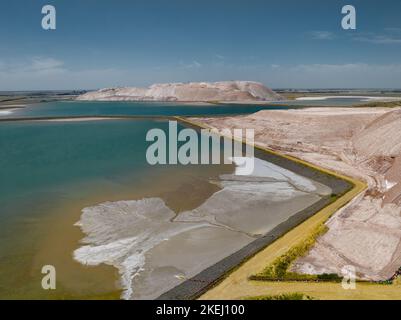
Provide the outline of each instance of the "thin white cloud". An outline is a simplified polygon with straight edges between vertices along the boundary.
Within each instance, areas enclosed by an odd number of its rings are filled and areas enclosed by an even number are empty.
[[[180,61],[180,65],[182,68],[189,69],[199,68],[202,67],[202,64],[199,62],[195,60],[194,60],[190,63],[185,63],[182,61]]]
[[[170,66],[161,66],[157,68],[140,67],[125,69],[108,68],[90,69],[71,69],[59,60],[49,57],[30,59],[24,63],[13,64],[3,63],[4,68],[0,68],[0,90],[78,89],[91,89],[118,86],[141,86],[159,82],[213,81],[236,79],[242,79],[260,81],[271,87],[316,88],[399,88],[401,83],[401,64],[375,64],[357,63],[335,64],[306,64],[288,65],[267,63],[263,64],[242,64],[234,63],[217,65],[213,62],[203,65],[193,62],[186,64],[182,63]]]
[[[313,31],[309,32],[309,36],[313,39],[318,40],[331,40],[335,38],[335,35],[331,32],[327,31],[323,31],[315,30],[317,31]]]
[[[401,28],[393,27],[387,27],[389,28],[384,28],[382,33],[358,33],[350,35],[351,39],[355,41],[363,42],[375,44],[401,44]],[[329,31],[310,31],[307,35],[311,38],[315,40],[332,40],[338,37],[335,34]]]
[[[370,43],[377,44],[401,44],[401,37],[396,37],[388,35],[373,35],[371,36],[355,36],[354,39],[355,40],[357,41]]]
[[[198,68],[202,66],[201,63],[197,62],[199,61],[194,60],[193,63],[194,66]]]
[[[295,70],[293,71],[306,72],[324,72],[322,73],[331,72],[341,72],[353,70],[357,70],[370,68],[371,67],[367,64],[357,63],[352,63],[348,64],[303,64],[297,65],[291,69]]]
[[[37,57],[32,59],[32,62],[30,66],[32,70],[39,71],[46,71],[48,70],[61,69],[65,63],[61,61],[53,58],[45,58]]]
[[[352,38],[353,40],[363,42],[375,44],[401,44],[401,28],[391,27],[390,27],[383,29],[383,33],[361,33],[353,35]]]
[[[264,83],[270,87],[281,88],[287,87],[288,88],[400,88],[401,80],[401,64],[371,64],[355,62],[356,63],[332,64],[308,64],[286,65],[280,65],[280,68],[272,68],[270,64],[262,65],[233,66],[229,69],[224,70],[225,79],[250,79]]]
[[[123,78],[124,71],[113,69],[100,69],[72,70],[65,67],[63,61],[49,57],[34,57],[26,61],[17,63],[13,62],[3,63],[3,67],[0,66],[0,86],[1,90],[30,90],[53,89],[63,89],[92,88],[103,82],[105,84],[111,83],[114,85],[118,80]]]
[[[0,74],[19,75],[24,75],[31,76],[29,75],[40,74],[59,73],[65,71],[63,62],[59,60],[51,58],[35,57],[24,62],[14,63],[11,62],[7,63],[0,63]]]
[[[387,32],[393,33],[397,33],[401,34],[401,28],[397,27],[390,27],[383,29]]]
[[[315,88],[395,88],[400,87],[401,79],[401,64],[372,65],[364,63],[350,63],[348,64],[302,64],[285,68],[281,68],[279,73],[270,74],[271,80],[279,84],[277,86],[289,87]]]

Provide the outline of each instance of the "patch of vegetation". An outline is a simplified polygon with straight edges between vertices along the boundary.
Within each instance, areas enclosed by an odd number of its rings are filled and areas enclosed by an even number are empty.
[[[302,293],[285,293],[287,294],[272,295],[258,296],[246,298],[246,300],[313,300],[315,299],[311,297]]]
[[[401,106],[401,101],[392,101],[388,102],[378,101],[375,101],[364,104],[358,105],[355,107],[380,107],[393,108]]]
[[[338,274],[333,273],[331,274],[325,273],[323,274],[317,275],[316,277],[318,281],[338,282],[341,282],[343,278],[338,275]]]
[[[295,246],[290,249],[284,254],[273,261],[271,265],[267,266],[261,273],[251,277],[251,280],[269,280],[267,279],[276,280],[314,280],[317,276],[302,275],[288,271],[291,264],[293,262],[298,258],[303,256],[309,251],[316,241],[318,237],[325,233],[328,229],[326,225],[322,224],[316,228],[314,232],[301,243]]]
[[[374,282],[375,284],[388,285],[396,284],[397,282],[394,280],[385,280],[381,281],[376,281]],[[362,281],[365,282],[369,282],[367,281]],[[361,280],[360,282],[362,282]]]
[[[332,193],[330,196],[330,202],[333,202],[337,200],[340,196],[338,194]]]
[[[306,255],[315,243],[318,237],[327,232],[328,228],[325,224],[321,224],[312,232],[310,236],[301,243],[291,248],[284,254],[277,258],[260,273],[249,277],[249,280],[264,281],[299,281],[322,282],[340,282],[344,279],[336,273],[327,273],[316,275],[301,274],[289,271],[292,263],[299,258]],[[374,282],[378,284],[391,284],[395,281],[387,280],[386,281]],[[370,282],[365,280],[356,280],[359,282]],[[397,280],[401,282],[401,278]]]

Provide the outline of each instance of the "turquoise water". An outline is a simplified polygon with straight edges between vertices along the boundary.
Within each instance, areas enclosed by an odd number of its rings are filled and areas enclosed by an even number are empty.
[[[0,122],[0,298],[52,298],[51,293],[42,290],[40,286],[41,275],[40,268],[46,264],[55,265],[59,273],[58,280],[63,288],[57,290],[56,298],[72,298],[108,294],[115,289],[115,271],[87,271],[83,266],[74,262],[71,256],[83,234],[73,225],[79,218],[82,208],[106,201],[133,199],[140,197],[161,196],[168,200],[180,210],[182,205],[204,200],[212,188],[208,180],[217,178],[220,173],[230,172],[225,165],[209,166],[150,166],[146,161],[146,150],[149,145],[145,138],[149,129],[158,128],[168,132],[168,120],[148,119],[116,119],[110,120],[69,122],[35,121]],[[276,107],[244,105],[180,105],[168,103],[82,102],[54,102],[33,105],[17,111],[7,117],[103,116],[112,115],[143,115],[147,116],[245,114],[268,108],[282,109],[286,107]],[[111,286],[102,285],[110,280]]]
[[[168,131],[168,121],[153,119],[127,119],[71,122],[35,121],[0,122],[0,294],[0,298],[73,298],[90,296],[109,295],[115,289],[115,269],[109,270],[88,271],[81,265],[73,261],[71,254],[78,246],[82,235],[74,223],[79,220],[82,208],[103,202],[155,196],[163,197],[179,210],[196,203],[200,204],[215,190],[208,180],[217,178],[219,174],[232,172],[233,168],[224,165],[204,166],[150,166],[145,159],[147,149],[146,134],[152,127]],[[6,118],[32,117],[134,115],[153,116],[196,115],[226,115],[251,113],[270,107],[249,105],[192,105],[168,103],[112,102],[53,102],[33,105],[13,112]],[[52,264],[57,268],[59,288],[54,294],[41,290],[41,265]]]
[[[155,170],[155,166],[149,165],[146,160],[146,150],[150,143],[146,141],[146,133],[153,128],[159,128],[168,133],[168,120],[136,120],[119,119],[115,120],[81,121],[75,122],[30,121],[10,122],[0,123],[0,147],[1,151],[0,164],[0,217],[8,213],[3,208],[10,203],[14,203],[15,197],[35,199],[49,191],[53,192],[62,186],[83,182],[89,179],[99,179],[112,180],[116,178],[124,178],[129,171],[131,179],[138,179]],[[178,124],[178,130],[183,129],[182,125]]]
[[[148,129],[155,126],[166,129],[166,122],[118,120],[110,121],[78,122],[13,122],[0,124],[0,148],[1,152],[0,161],[0,218],[2,222],[0,226],[0,237],[3,241],[0,249],[8,245],[13,246],[13,240],[24,236],[15,233],[15,228],[21,226],[21,221],[41,218],[45,215],[50,213],[63,201],[76,201],[82,198],[89,197],[93,192],[94,186],[107,186],[112,188],[121,189],[123,185],[143,179],[152,169],[146,162],[145,155],[146,146],[145,141],[145,136]],[[0,250],[0,261],[5,257]]]
[[[96,116],[119,115],[161,116],[173,116],[216,115],[224,115],[247,114],[266,109],[289,109],[285,106],[263,105],[241,105],[237,104],[217,105],[197,105],[170,103],[142,102],[91,102],[69,101],[53,102],[33,105],[23,109],[13,112],[12,117],[36,117],[75,116]]]
[[[0,263],[0,298],[32,298],[36,297],[47,298],[50,293],[41,290],[40,283],[41,276],[40,267],[46,264],[56,265],[60,273],[60,279],[73,288],[64,289],[59,297],[78,297],[84,295],[96,295],[103,290],[94,288],[100,285],[99,276],[94,276],[92,280],[84,273],[83,267],[72,261],[72,251],[77,248],[80,234],[71,240],[70,234],[79,232],[78,228],[72,225],[78,220],[81,208],[101,202],[136,198],[146,186],[151,186],[152,192],[165,184],[168,191],[174,193],[174,179],[190,184],[194,181],[198,184],[216,175],[210,172],[212,166],[196,166],[197,168],[179,169],[180,166],[150,166],[146,160],[146,150],[149,145],[145,138],[149,128],[159,128],[167,132],[169,123],[164,120],[122,120],[109,120],[69,122],[35,121],[5,122],[0,123]],[[52,233],[56,233],[50,242],[45,240]],[[52,229],[57,224],[61,225],[60,232]],[[116,277],[109,277],[113,285]],[[43,245],[49,253],[43,254]],[[165,182],[172,178],[171,185]],[[44,225],[53,226],[46,229]],[[185,176],[179,180],[180,174]],[[73,218],[65,220],[73,214]]]
[[[0,124],[0,146],[1,150],[0,165],[0,204],[2,208],[17,195],[22,198],[34,198],[50,190],[55,191],[59,186],[95,178],[108,178],[129,171],[141,174],[150,167],[145,160],[146,143],[145,138],[148,129],[154,127],[166,128],[166,122],[117,120],[111,121],[57,122],[14,122]],[[4,209],[0,215],[4,216]]]

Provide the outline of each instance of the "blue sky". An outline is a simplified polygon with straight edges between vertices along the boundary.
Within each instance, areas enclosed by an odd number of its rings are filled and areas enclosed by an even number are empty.
[[[314,88],[343,87],[358,88],[401,88],[401,0],[353,0],[343,1],[337,0],[201,0],[113,0],[1,0],[0,8],[0,90],[72,89],[114,86],[142,86],[157,82],[234,80],[235,79],[260,81],[271,87]],[[57,12],[57,30],[46,31],[41,28],[41,7],[46,4],[55,5]],[[357,30],[342,30],[341,25],[341,7],[346,4],[355,5],[357,13]]]

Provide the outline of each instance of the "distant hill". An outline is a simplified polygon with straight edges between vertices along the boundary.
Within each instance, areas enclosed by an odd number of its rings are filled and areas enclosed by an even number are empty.
[[[114,88],[108,88],[83,94],[77,97],[77,100],[98,101],[177,101],[188,102],[231,101],[235,102],[242,101],[274,101],[283,100],[283,97],[261,83],[248,81],[225,81],[212,83],[208,82],[176,83],[155,84],[145,88],[134,87]]]

